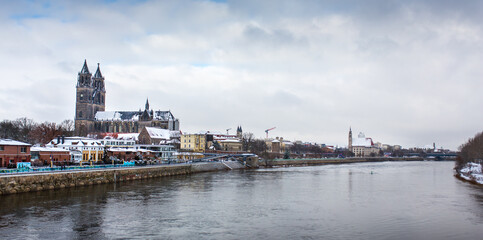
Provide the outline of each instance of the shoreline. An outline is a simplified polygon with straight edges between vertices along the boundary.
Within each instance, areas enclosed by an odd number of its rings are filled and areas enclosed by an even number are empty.
[[[260,166],[263,167],[296,166],[313,166],[318,165],[341,164],[345,164],[367,162],[375,162],[398,161],[402,162],[407,161],[436,161],[433,159],[427,159],[419,157],[415,158],[400,158],[378,157],[358,158],[352,157],[354,158],[338,158],[316,159],[284,159],[264,160],[260,162]],[[454,161],[452,160],[441,160],[444,161]]]

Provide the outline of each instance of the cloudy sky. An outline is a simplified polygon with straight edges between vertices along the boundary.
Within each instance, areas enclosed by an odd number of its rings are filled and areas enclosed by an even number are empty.
[[[179,118],[183,132],[206,130],[224,131],[241,125],[245,131],[263,137],[267,128],[278,127],[269,134],[292,140],[303,140],[342,146],[347,145],[347,133],[350,126],[356,134],[361,131],[376,141],[408,147],[429,145],[435,142],[439,146],[454,149],[483,128],[483,1],[386,1],[282,1],[278,0],[252,1],[188,1],[112,1],[60,1],[2,1],[0,12],[0,73],[2,86],[0,90],[0,119],[27,117],[35,120],[60,122],[74,117],[76,79],[85,58],[92,73],[99,62],[106,81],[106,110],[139,110],[148,97],[152,108],[171,111]]]

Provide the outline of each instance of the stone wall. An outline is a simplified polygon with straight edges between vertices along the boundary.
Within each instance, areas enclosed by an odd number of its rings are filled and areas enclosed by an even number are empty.
[[[186,164],[180,165],[170,165],[116,169],[92,170],[63,172],[15,175],[0,176],[0,195],[34,191],[39,191],[53,189],[60,189],[70,187],[76,187],[107,183],[112,183],[133,180],[178,175],[183,175],[200,172],[216,171],[225,170],[229,170],[229,165],[233,169],[245,168],[243,165],[237,162],[227,162],[227,165],[219,162],[211,163]]]

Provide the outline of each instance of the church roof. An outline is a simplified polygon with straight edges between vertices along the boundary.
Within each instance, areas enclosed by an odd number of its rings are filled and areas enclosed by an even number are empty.
[[[86,61],[86,59],[80,73],[83,74],[90,74]]]
[[[98,111],[95,116],[95,119],[99,121],[138,121],[143,112],[135,111]],[[168,121],[173,121],[176,119],[170,111],[155,111],[153,115],[153,120]]]
[[[99,64],[98,62],[98,67],[94,75],[94,78],[102,78],[102,75],[100,69]]]

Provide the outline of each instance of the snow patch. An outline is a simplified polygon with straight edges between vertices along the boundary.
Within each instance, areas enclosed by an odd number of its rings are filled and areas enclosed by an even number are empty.
[[[483,184],[483,178],[482,165],[477,163],[475,163],[469,162],[471,163],[467,163],[459,172],[460,177],[464,179],[469,181],[473,181],[479,184]]]

